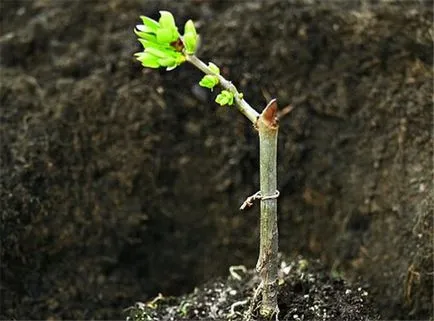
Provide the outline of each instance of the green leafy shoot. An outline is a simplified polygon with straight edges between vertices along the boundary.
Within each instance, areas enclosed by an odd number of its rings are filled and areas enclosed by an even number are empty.
[[[270,200],[278,196],[276,173],[277,135],[278,127],[274,119],[277,111],[277,106],[275,100],[271,101],[261,114],[249,105],[235,86],[221,75],[219,67],[210,61],[207,65],[195,55],[198,46],[199,38],[192,20],[188,20],[184,26],[184,34],[180,35],[173,16],[169,11],[160,11],[160,17],[158,21],[145,16],[140,17],[143,24],[137,25],[134,31],[143,47],[142,51],[134,54],[144,67],[153,68],[164,67],[168,70],[172,70],[186,61],[192,64],[206,74],[198,83],[203,87],[208,88],[212,91],[218,83],[223,89],[214,100],[221,106],[230,106],[236,103],[239,111],[247,117],[255,126],[259,133],[260,147],[260,182],[261,188]],[[276,199],[268,206],[261,206],[261,229],[260,256],[258,261],[261,265],[260,272],[261,284],[257,290],[261,289],[262,304],[258,313],[269,320],[273,315],[277,317],[279,310],[277,303],[278,286],[277,277],[278,273],[277,258],[278,241],[277,236],[277,225],[272,222],[277,222]],[[188,315],[189,309],[187,305],[181,304],[177,312],[182,316]],[[241,209],[245,207],[256,194],[247,198]],[[157,305],[149,307],[155,309]]]
[[[186,61],[186,55],[193,55],[197,49],[198,37],[193,21],[189,20],[185,25],[184,30],[184,34],[181,38],[173,16],[169,11],[160,11],[160,17],[158,22],[146,16],[140,16],[143,24],[137,25],[134,31],[143,47],[143,51],[135,54],[136,59],[140,61],[144,67],[153,68],[157,68],[164,67],[168,70],[172,70],[181,64]]]
[[[231,92],[226,90],[222,90],[222,92],[216,97],[215,101],[222,106],[227,105],[233,105],[234,101],[234,94]]]

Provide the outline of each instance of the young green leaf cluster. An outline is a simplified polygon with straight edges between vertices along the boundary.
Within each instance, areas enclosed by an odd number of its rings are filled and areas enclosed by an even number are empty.
[[[233,105],[234,101],[234,94],[231,92],[227,90],[222,90],[222,92],[217,96],[215,101],[222,106],[227,105]]]
[[[202,87],[208,88],[212,90],[219,82],[218,74],[219,76],[220,74],[220,70],[216,65],[211,62],[209,62],[208,66],[209,70],[214,74],[209,74],[205,75],[199,83]]]
[[[190,58],[194,57],[197,47],[199,38],[192,20],[188,20],[185,24],[184,29],[184,34],[181,36],[178,31],[173,15],[167,11],[160,11],[160,18],[158,22],[146,16],[141,16],[143,24],[137,25],[134,31],[143,47],[143,51],[135,54],[136,59],[140,61],[144,67],[155,68],[165,67],[168,70],[172,70]],[[221,79],[220,70],[216,65],[210,62],[206,68],[206,74],[198,84],[203,87],[213,90],[215,86],[219,84]],[[221,105],[234,105],[235,93],[230,90],[222,90],[216,98],[216,102]]]
[[[155,68],[164,67],[168,70],[172,70],[184,62],[187,54],[194,54],[197,47],[198,37],[195,29],[194,24],[191,20],[187,21],[184,28],[184,36],[180,35],[173,16],[170,12],[164,11],[160,11],[160,18],[158,22],[148,17],[141,16],[143,24],[137,25],[134,31],[143,47],[144,51],[135,54],[135,57],[141,62],[144,67]]]

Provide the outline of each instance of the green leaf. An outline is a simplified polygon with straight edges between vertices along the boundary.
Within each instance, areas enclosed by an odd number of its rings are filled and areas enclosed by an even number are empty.
[[[232,105],[234,100],[234,94],[226,90],[224,90],[216,97],[215,101],[222,106],[227,105]]]
[[[172,42],[172,31],[173,30],[160,28],[160,29],[157,30],[156,35],[157,42],[163,44]]]
[[[197,35],[194,34],[190,32],[186,33],[185,33],[183,37],[183,41],[185,48],[187,54],[191,54],[191,55],[195,53],[197,45]]]
[[[214,63],[210,62],[209,62],[208,66],[212,72],[213,72],[218,75],[220,75],[220,71],[219,67],[217,67]]]
[[[183,54],[179,53],[176,57],[176,64],[179,65],[185,62],[186,60],[185,56]]]
[[[174,69],[178,66],[178,64],[174,64],[172,65],[167,67],[166,70],[166,71],[170,71]]]
[[[169,29],[177,29],[173,15],[170,12],[166,11],[160,11],[160,15],[159,23],[162,28]]]
[[[197,34],[194,24],[192,20],[188,20],[185,24],[184,29],[184,34],[188,33],[192,33],[195,36],[197,36]]]
[[[145,49],[145,52],[149,53],[157,57],[162,58],[173,57],[175,54],[175,52],[169,49],[159,48],[158,49],[154,47],[149,47]]]
[[[181,53],[177,53],[176,57],[174,59],[174,63],[172,65],[168,65],[166,69],[166,71],[169,71],[175,69],[176,67],[184,62],[185,62],[185,56],[182,54]]]
[[[154,29],[147,27],[149,26],[143,25],[136,25],[136,29],[141,32],[150,33],[154,33],[157,29],[154,30]]]
[[[164,57],[166,58],[162,58],[158,59],[158,64],[159,62],[160,66],[166,67],[174,65],[176,65],[176,59],[172,57]]]
[[[144,52],[140,52],[135,54],[137,60],[141,62],[144,67],[155,68],[159,68],[160,66],[159,61],[158,63],[159,58],[149,53]]]
[[[215,86],[219,81],[217,77],[212,75],[205,75],[201,80],[199,83],[199,85],[206,88],[213,89]]]
[[[142,39],[148,40],[154,42],[156,42],[156,36],[153,34],[139,31],[135,29],[134,31],[135,33],[139,38],[139,40]]]
[[[192,20],[188,20],[185,24],[184,29],[183,42],[186,49],[187,54],[194,54],[197,48],[198,41],[198,37],[194,24]]]
[[[228,105],[231,105],[229,106],[233,105],[234,101],[234,96],[231,92],[230,95],[228,99]]]
[[[220,94],[216,97],[215,101],[220,105],[223,106],[227,104],[228,102],[228,101],[227,97],[221,94]]]
[[[148,40],[142,39],[138,39],[138,41],[142,44],[143,48],[147,49],[148,48],[154,47],[155,48],[160,48],[160,46],[155,42]]]
[[[166,43],[167,44],[162,44],[158,42],[157,43],[156,37],[152,38],[148,38],[152,40],[140,39],[137,40],[142,44],[143,48],[144,46],[145,51],[150,48],[154,48],[165,53],[166,55],[170,55],[173,56],[176,52],[175,48]]]
[[[160,24],[156,21],[148,17],[144,16],[140,16],[140,17],[142,20],[144,25],[145,25],[149,28],[155,32],[156,30],[160,28]]]

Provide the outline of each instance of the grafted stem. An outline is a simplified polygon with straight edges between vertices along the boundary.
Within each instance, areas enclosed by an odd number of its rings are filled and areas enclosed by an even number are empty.
[[[277,104],[275,98],[270,102],[261,114],[260,114],[246,102],[233,84],[222,76],[213,72],[210,68],[194,55],[187,55],[185,59],[206,74],[218,77],[220,85],[225,89],[233,93],[235,100],[235,104],[239,111],[243,114],[255,125],[259,132],[260,150],[260,184],[261,206],[260,229],[260,243],[259,258],[257,264],[256,269],[260,276],[261,282],[259,288],[262,294],[262,303],[260,309],[260,314],[265,317],[270,317],[278,314],[279,310],[277,305],[278,253],[277,201],[276,194],[278,197],[277,186],[277,137],[278,131],[277,110]]]
[[[269,197],[277,194],[277,140],[278,134],[277,105],[276,100],[272,100],[263,111],[258,119],[257,126],[259,132],[260,152],[260,188],[262,197],[261,202],[260,233],[260,246],[259,257],[256,268],[261,278],[262,292],[262,303],[260,309],[260,314],[265,317],[270,317],[279,312],[277,303],[278,257],[278,238],[277,215],[277,198]]]

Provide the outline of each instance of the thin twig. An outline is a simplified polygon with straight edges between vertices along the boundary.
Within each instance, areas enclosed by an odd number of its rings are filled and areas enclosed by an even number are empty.
[[[199,69],[206,74],[211,75],[218,77],[220,85],[225,89],[233,93],[235,100],[236,105],[240,112],[246,116],[254,125],[259,117],[259,113],[244,100],[241,95],[233,84],[222,76],[213,72],[209,67],[198,58],[193,55],[187,55],[186,60],[191,63]]]

